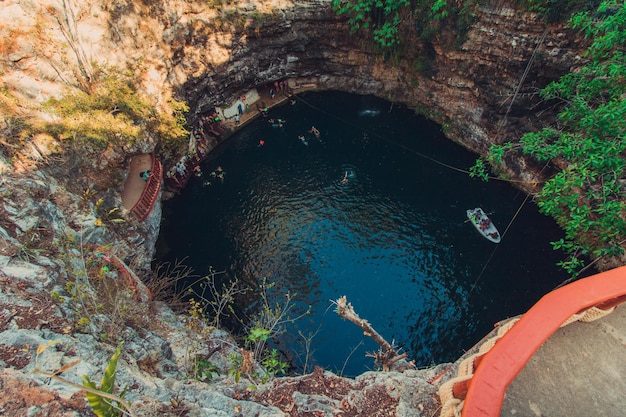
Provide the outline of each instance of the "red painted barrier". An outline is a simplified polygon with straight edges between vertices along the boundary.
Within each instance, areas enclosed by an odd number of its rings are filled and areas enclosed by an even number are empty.
[[[595,306],[606,309],[626,301],[626,266],[583,279],[551,292],[538,301],[481,359],[470,382],[462,411],[462,417],[499,417],[506,389],[536,351],[563,323],[573,315]]]

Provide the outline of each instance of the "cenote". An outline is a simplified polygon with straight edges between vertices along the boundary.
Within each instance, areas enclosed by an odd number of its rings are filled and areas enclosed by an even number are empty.
[[[368,320],[382,336],[400,346],[419,367],[454,360],[481,339],[498,321],[521,313],[568,276],[555,265],[563,254],[553,251],[549,243],[563,236],[555,222],[538,213],[537,207],[519,190],[502,181],[485,182],[469,177],[466,171],[477,157],[444,137],[439,126],[405,108],[374,97],[332,92],[303,94],[294,106],[289,103],[271,109],[268,118],[285,118],[284,127],[272,127],[265,118],[257,118],[216,149],[202,165],[203,177],[192,179],[183,193],[165,204],[157,257],[159,262],[183,258],[199,274],[206,274],[210,266],[253,286],[265,279],[274,283],[277,296],[288,291],[297,297],[293,316],[312,306],[309,314],[290,325],[276,345],[289,354],[295,367],[301,371],[305,356],[304,339],[312,334],[307,371],[315,364],[351,377],[374,367],[373,360],[364,355],[379,348],[361,329],[337,316],[330,301],[345,295],[360,316]],[[505,235],[498,246],[486,240],[467,221],[465,210],[481,206]],[[223,181],[209,175],[220,166],[224,173]],[[309,132],[313,124],[321,133],[319,139]]]

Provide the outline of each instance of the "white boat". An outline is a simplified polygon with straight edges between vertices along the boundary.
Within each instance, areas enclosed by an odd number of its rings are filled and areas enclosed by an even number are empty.
[[[467,216],[470,221],[481,234],[487,239],[495,243],[499,243],[501,239],[501,236],[494,224],[484,212],[481,208],[476,208],[466,210]]]

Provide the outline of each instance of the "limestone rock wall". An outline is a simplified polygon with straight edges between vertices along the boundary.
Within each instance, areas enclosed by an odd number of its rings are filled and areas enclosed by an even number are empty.
[[[254,7],[244,8],[232,15],[227,11],[211,20],[201,15],[187,17],[165,31],[172,66],[167,76],[176,95],[188,101],[195,113],[202,113],[214,105],[231,102],[248,89],[281,79],[323,90],[331,89],[379,96],[411,107],[442,125],[448,138],[480,154],[485,153],[489,145],[516,138],[554,118],[553,103],[543,103],[537,94],[541,88],[578,65],[580,61],[581,40],[561,25],[544,23],[535,14],[518,10],[506,2],[495,2],[477,9],[475,22],[460,42],[453,30],[442,26],[439,36],[428,42],[417,39],[411,30],[407,34],[412,48],[386,60],[377,51],[365,32],[350,36],[345,20],[335,17],[327,0],[309,0],[292,3],[269,3],[264,10]],[[509,174],[534,183],[539,177],[539,169],[523,158],[507,159]]]
[[[474,23],[460,42],[452,29],[444,26],[431,42],[425,43],[409,31],[407,35],[412,48],[384,61],[365,32],[350,36],[345,20],[334,16],[328,0],[250,0],[216,7],[205,1],[157,0],[144,1],[118,0],[64,1],[6,0],[3,4],[1,27],[10,40],[6,42],[0,78],[8,88],[17,91],[24,102],[39,102],[59,94],[80,77],[79,60],[89,67],[91,62],[128,68],[140,76],[147,93],[164,102],[172,95],[188,101],[194,114],[233,99],[250,88],[285,78],[301,78],[313,81],[321,90],[330,88],[365,94],[373,94],[414,107],[445,126],[449,138],[481,153],[489,144],[531,129],[553,114],[541,105],[536,94],[540,88],[577,65],[582,46],[579,39],[560,25],[543,23],[535,14],[518,10],[506,2],[494,2],[477,9]],[[536,48],[534,59],[505,122],[501,123]],[[420,59],[426,70],[415,65]]]

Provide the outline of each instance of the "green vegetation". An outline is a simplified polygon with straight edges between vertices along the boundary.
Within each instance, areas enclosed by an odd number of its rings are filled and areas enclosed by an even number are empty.
[[[442,32],[444,27],[455,32],[457,37],[456,44],[462,43],[475,18],[475,10],[481,3],[477,0],[448,1],[444,0],[333,0],[332,7],[338,16],[348,16],[348,22],[352,34],[361,30],[370,31],[372,39],[384,50],[401,47],[405,40],[409,40],[408,32],[416,30],[416,36],[426,41],[432,41]],[[551,22],[559,21],[567,18],[573,10],[585,10],[596,5],[598,0],[551,0],[547,2],[539,0],[516,0],[515,2],[527,10],[537,12],[545,20]],[[413,47],[408,44],[403,46],[407,48]]]
[[[104,397],[101,393],[114,394],[115,377],[117,366],[117,362],[120,355],[123,343],[120,343],[106,368],[100,386],[98,386],[86,375],[83,376],[83,385],[94,390],[86,392],[86,397],[95,414],[99,417],[114,417],[121,416],[123,412],[121,408],[124,402],[120,402],[124,397],[126,390],[125,388],[119,396],[119,401],[111,401],[108,397]]]
[[[127,279],[128,273],[123,265],[111,252],[111,248],[77,245],[73,238],[67,236],[64,254],[68,270],[68,279],[63,289],[51,292],[51,296],[59,303],[64,304],[73,313],[74,327],[77,331],[91,334],[105,341],[117,342],[120,338],[125,326],[149,328],[148,311],[149,307],[148,303],[137,302],[136,296]]]
[[[40,369],[38,364],[39,356],[49,348],[62,343],[59,339],[37,347],[34,372],[82,391],[85,391],[87,399],[95,414],[99,417],[117,417],[123,415],[127,415],[131,417],[136,417],[128,402],[123,399],[126,392],[125,388],[120,395],[114,394],[115,388],[115,376],[117,368],[117,364],[123,343],[119,344],[115,352],[111,358],[105,370],[101,383],[99,387],[86,375],[83,376],[83,385],[76,384],[59,376],[82,361],[80,359],[66,364],[58,369],[51,372],[47,372]]]
[[[375,41],[384,48],[390,48],[399,44],[400,42],[398,30],[402,15],[401,11],[406,11],[410,5],[410,0],[333,0],[332,5],[334,11],[339,15],[347,15],[350,28],[352,34],[361,29],[371,29]]]
[[[551,163],[559,168],[559,172],[546,182],[536,198],[541,212],[555,218],[565,231],[565,238],[553,243],[554,248],[564,250],[570,256],[559,265],[575,276],[585,264],[584,258],[599,258],[624,254],[622,246],[626,239],[625,199],[626,195],[625,171],[626,163],[626,61],[624,55],[626,40],[626,4],[620,1],[610,0],[603,2],[594,13],[582,12],[574,15],[570,21],[572,27],[580,30],[592,42],[585,54],[586,64],[579,69],[548,85],[542,92],[543,99],[557,101],[564,106],[558,117],[558,124],[523,136],[519,142],[493,146],[487,159],[495,165],[500,164],[507,153],[518,151],[531,156],[544,163]],[[474,168],[474,174],[484,176],[481,160]]]
[[[286,331],[286,325],[295,321],[309,313],[309,309],[293,318],[291,314],[294,308],[293,295],[289,293],[283,294],[284,299],[275,293],[275,284],[264,279],[257,289],[248,288],[237,279],[224,279],[224,272],[217,272],[209,268],[210,273],[189,286],[189,294],[195,298],[190,299],[188,313],[191,319],[186,326],[199,332],[205,325],[210,328],[222,326],[227,318],[235,325],[243,326],[245,335],[240,338],[246,349],[240,349],[240,353],[230,355],[231,365],[228,374],[238,381],[242,375],[265,384],[272,376],[285,373],[289,364],[283,361],[278,351],[267,346],[270,341],[279,337]],[[216,368],[211,367],[208,358],[196,358],[194,366],[194,378],[202,380],[210,380]],[[252,292],[252,301],[247,302],[248,306],[244,311],[235,311],[236,305],[242,303],[239,298]],[[262,370],[256,369],[255,363],[262,364]]]
[[[165,112],[159,112],[151,101],[138,91],[132,72],[120,73],[116,68],[98,68],[87,91],[77,90],[58,100],[51,99],[45,106],[58,116],[58,120],[44,126],[45,132],[65,141],[69,141],[74,145],[81,146],[88,142],[98,148],[105,149],[109,144],[118,145],[129,145],[146,138],[156,139],[164,146],[173,145],[177,142],[181,143],[188,133],[184,127],[185,121],[184,113],[189,110],[185,103],[172,100]]]
[[[212,363],[209,360],[196,355],[195,370],[195,379],[206,382],[211,381],[214,373],[219,375],[219,369]]]
[[[76,154],[87,157],[94,152],[98,153],[111,146],[125,147],[146,140],[157,143],[157,149],[165,156],[176,155],[178,151],[186,142],[189,133],[185,128],[186,122],[185,113],[189,110],[187,104],[173,99],[157,108],[153,99],[143,94],[138,87],[139,81],[132,71],[123,72],[118,68],[96,67],[90,81],[81,83],[82,88],[75,88],[60,99],[51,99],[39,108],[33,108],[28,111],[42,111],[52,114],[44,121],[27,116],[13,92],[6,89],[0,89],[0,111],[3,115],[3,124],[0,128],[0,156],[7,159],[20,157],[19,153],[22,148],[36,139],[49,138],[44,142],[52,144],[52,153],[71,150]]]

